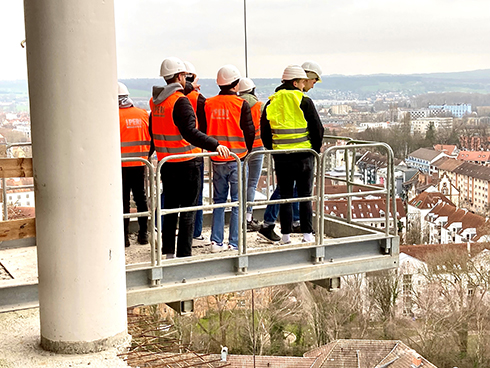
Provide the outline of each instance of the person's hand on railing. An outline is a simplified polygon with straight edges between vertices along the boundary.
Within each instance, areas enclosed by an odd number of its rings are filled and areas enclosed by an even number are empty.
[[[228,147],[221,145],[219,145],[216,149],[217,152],[219,153],[220,157],[224,158],[228,158],[230,154],[230,149],[229,151]]]

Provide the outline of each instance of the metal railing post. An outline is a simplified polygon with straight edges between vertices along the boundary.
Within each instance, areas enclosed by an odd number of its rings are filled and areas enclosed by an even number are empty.
[[[162,250],[161,233],[161,216],[163,215],[174,213],[195,211],[199,209],[210,209],[232,207],[238,207],[238,216],[239,226],[241,226],[243,200],[241,196],[242,186],[242,170],[240,158],[235,153],[230,153],[230,156],[234,158],[237,163],[238,189],[238,201],[234,202],[208,205],[185,207],[169,209],[162,209],[161,196],[159,195],[162,187],[159,179],[156,181],[157,187],[156,193],[158,193],[156,214],[157,220],[157,240],[156,242],[157,266],[161,265]],[[179,158],[190,158],[205,157],[218,156],[218,152],[207,152],[203,153],[178,155],[171,155],[166,157],[160,161],[157,166],[156,175],[160,175],[163,164],[172,159]],[[239,254],[241,254],[243,237],[239,228],[238,235],[238,243]],[[210,167],[210,172],[213,170]]]
[[[153,209],[154,205],[155,187],[155,179],[154,168],[151,162],[145,159],[137,157],[133,158],[122,158],[120,162],[142,162],[148,169],[148,176],[145,175],[145,179],[148,178],[148,182],[149,193],[147,193],[147,203],[148,211],[144,212],[130,213],[123,213],[123,218],[148,217],[150,222],[149,229],[149,240],[151,247],[151,262],[152,266],[156,265],[155,253],[154,248],[154,213]]]

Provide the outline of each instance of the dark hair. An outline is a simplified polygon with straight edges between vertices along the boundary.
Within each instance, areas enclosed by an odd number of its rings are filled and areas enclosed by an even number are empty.
[[[239,79],[237,79],[237,80],[228,85],[223,86],[219,86],[220,90],[223,91],[230,90],[236,86],[238,85],[239,81]]]
[[[171,76],[164,77],[165,80],[167,84],[169,84],[177,82],[179,75],[184,73],[186,72],[179,72],[181,73],[177,73]]]

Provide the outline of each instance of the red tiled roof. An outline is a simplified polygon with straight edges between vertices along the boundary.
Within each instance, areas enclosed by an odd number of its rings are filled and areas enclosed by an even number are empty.
[[[458,160],[471,161],[490,161],[490,152],[488,151],[460,151],[457,157]]]
[[[419,209],[429,209],[434,208],[440,201],[448,203],[446,204],[454,205],[447,197],[442,194],[438,192],[422,192],[409,202],[409,204]]]
[[[460,254],[464,255],[468,253],[468,243],[452,243],[450,244],[435,244],[413,245],[404,245],[400,246],[400,253],[404,253],[419,260],[426,262],[434,255],[452,253]],[[489,246],[482,243],[470,243],[470,253],[474,256],[481,252],[484,249],[490,249]]]
[[[438,144],[433,146],[434,150],[446,153],[450,155],[457,149],[457,146],[455,145],[446,145]]]
[[[384,198],[377,198],[373,199],[352,199],[352,217],[353,219],[369,221],[371,219],[379,219],[385,216],[380,214],[386,210],[386,202]],[[325,203],[325,213],[344,218],[347,218],[347,200],[327,200]],[[400,219],[406,216],[406,212],[401,199],[397,197],[396,202],[396,206],[398,214],[396,218]],[[392,210],[390,207],[390,218],[392,214]]]
[[[35,208],[33,207],[14,207],[11,209],[9,209],[8,218],[10,220],[28,218],[34,218],[35,216]]]
[[[330,184],[325,183],[325,193],[328,194],[336,194],[347,193],[347,185],[332,185],[330,180]],[[356,185],[352,185],[352,191],[355,192],[371,191],[372,189]],[[373,184],[371,185],[376,186],[380,188],[380,189],[384,188],[384,184]]]
[[[250,355],[227,355],[227,361],[231,368],[305,368],[310,368],[315,361],[316,357],[303,357],[281,356],[255,356],[255,366],[254,363],[254,357]]]

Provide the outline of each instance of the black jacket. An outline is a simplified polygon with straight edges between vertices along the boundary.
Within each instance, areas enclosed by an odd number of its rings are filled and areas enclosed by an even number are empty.
[[[214,138],[208,136],[196,128],[196,117],[190,101],[185,97],[181,97],[176,101],[172,115],[174,123],[179,130],[183,138],[194,146],[205,149],[209,151],[215,151],[220,143]],[[153,100],[156,105],[162,102],[177,90],[183,90],[182,85],[174,86],[178,83],[173,83],[164,87],[153,86]],[[154,152],[154,146],[152,130],[152,116],[150,113],[149,122],[149,128],[152,139],[150,155]]]

